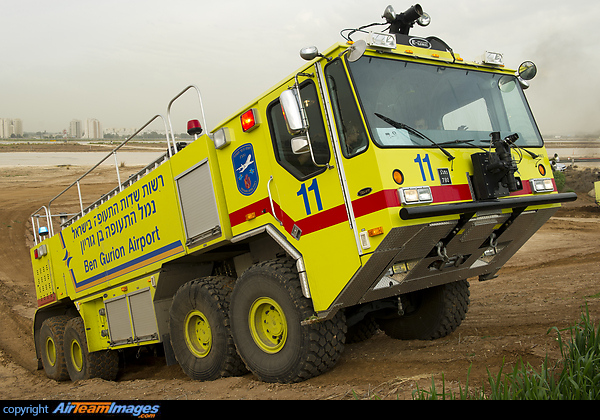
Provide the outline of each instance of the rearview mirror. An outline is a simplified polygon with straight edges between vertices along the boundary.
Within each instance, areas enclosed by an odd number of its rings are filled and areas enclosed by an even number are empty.
[[[289,133],[293,135],[304,133],[308,130],[308,123],[304,120],[302,111],[298,96],[294,89],[288,89],[280,94],[280,101],[284,117],[287,127]]]
[[[315,45],[310,47],[306,47],[301,49],[300,53],[301,57],[305,60],[310,61],[319,56],[320,56],[318,49]]]
[[[515,87],[516,86],[515,79],[513,76],[505,75],[500,78],[498,82],[498,86],[501,91],[505,93],[511,92]]]
[[[364,54],[366,50],[367,46],[367,45],[366,41],[362,40],[357,40],[353,45],[348,48],[349,53],[348,56],[348,61],[350,62],[354,62],[359,60]]]
[[[531,61],[524,61],[519,67],[518,72],[518,76],[524,80],[530,80],[534,78],[537,74],[537,68],[535,64]]]
[[[291,139],[291,149],[293,153],[293,154],[298,155],[309,153],[310,153],[310,148],[308,138],[304,136],[299,136],[301,137],[295,137]]]

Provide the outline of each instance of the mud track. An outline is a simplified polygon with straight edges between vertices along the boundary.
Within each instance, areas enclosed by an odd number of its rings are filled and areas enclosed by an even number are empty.
[[[46,378],[43,372],[37,370],[30,321],[37,305],[29,255],[32,240],[29,215],[71,183],[85,169],[72,167],[13,167],[0,170],[0,318],[3,324],[0,339],[0,399],[280,399],[361,399],[365,398],[410,399],[417,385],[428,389],[433,378],[439,380],[444,375],[447,386],[465,385],[470,366],[469,386],[489,386],[487,370],[498,372],[504,360],[506,371],[522,360],[538,369],[546,356],[554,362],[560,355],[555,332],[547,332],[553,327],[564,328],[579,322],[583,306],[587,303],[593,320],[600,318],[600,209],[585,192],[578,192],[579,200],[564,207],[518,252],[500,272],[499,278],[482,283],[471,278],[471,304],[465,323],[453,334],[438,341],[396,341],[380,333],[366,342],[347,345],[341,360],[333,370],[319,377],[294,385],[268,384],[257,381],[251,374],[204,383],[189,380],[178,366],[166,366],[162,358],[146,352],[129,360],[116,383],[97,380],[57,383]],[[91,178],[87,190],[99,195],[114,187],[114,172],[107,168]]]

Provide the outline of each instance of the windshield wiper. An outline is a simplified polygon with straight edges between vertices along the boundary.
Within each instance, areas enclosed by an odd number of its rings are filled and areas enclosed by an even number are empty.
[[[515,146],[519,149],[526,152],[527,153],[534,159],[541,157],[541,156],[524,148],[517,146]]]
[[[426,136],[415,129],[407,125],[393,120],[378,113],[374,113],[377,117],[381,119],[395,128],[402,129],[406,130],[415,135],[423,139],[427,140],[443,152],[447,157],[449,162],[456,158],[444,149],[438,144]]]
[[[457,140],[450,141],[439,143],[438,144],[439,146],[454,145],[465,144],[469,144],[477,140],[472,139],[466,140],[461,140],[457,139]]]

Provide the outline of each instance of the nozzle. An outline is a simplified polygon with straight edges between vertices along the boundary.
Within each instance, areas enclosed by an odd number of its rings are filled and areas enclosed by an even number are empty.
[[[400,14],[403,23],[407,24],[411,24],[413,23],[423,15],[423,11],[421,6],[419,4],[415,4],[408,9],[404,12]]]
[[[392,6],[391,5],[386,8],[382,17],[385,18],[390,25],[390,33],[394,34],[398,33],[408,35],[410,29],[424,14],[422,7],[418,4],[415,4],[402,13],[396,14]]]

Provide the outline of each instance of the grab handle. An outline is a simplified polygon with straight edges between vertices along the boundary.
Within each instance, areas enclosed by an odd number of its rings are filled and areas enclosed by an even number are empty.
[[[281,226],[284,223],[279,219],[278,218],[275,213],[274,205],[271,193],[270,186],[270,185],[273,180],[273,176],[270,176],[267,186],[269,200],[271,208],[271,211],[273,216]]]

